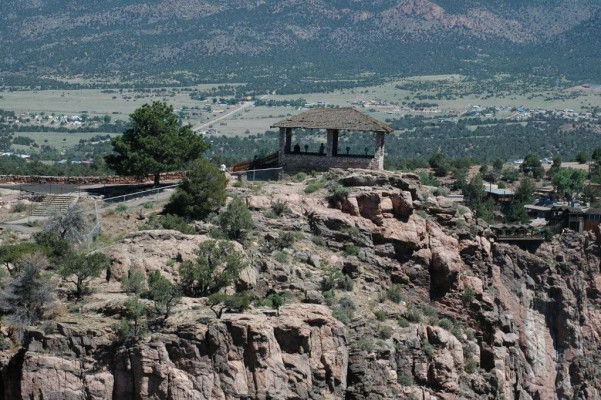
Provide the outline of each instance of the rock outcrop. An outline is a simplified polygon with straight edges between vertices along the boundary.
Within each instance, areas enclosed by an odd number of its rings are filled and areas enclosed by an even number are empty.
[[[5,399],[226,399],[230,398],[283,399],[305,399],[309,398],[338,399],[345,393],[348,362],[344,325],[330,315],[330,311],[324,306],[306,304],[282,308],[280,317],[269,317],[259,314],[225,314],[222,319],[197,324],[180,326],[176,332],[155,334],[139,342],[123,345],[113,342],[111,337],[102,331],[74,329],[64,324],[57,324],[56,332],[46,334],[40,331],[30,331],[26,334],[24,346],[13,363],[2,371]]]
[[[130,268],[147,272],[158,269],[177,283],[177,267],[182,260],[191,259],[205,235],[184,235],[174,231],[137,231],[106,251],[112,261],[106,285],[112,289],[78,305],[74,313],[43,328],[27,330],[22,347],[2,352],[0,399],[391,399],[403,398],[436,399],[601,399],[601,333],[601,231],[580,235],[567,230],[530,251],[488,239],[486,223],[475,219],[470,211],[422,188],[412,176],[383,172],[334,170],[326,187],[343,184],[351,189],[349,195],[329,204],[322,192],[312,197],[298,194],[299,186],[275,186],[273,193],[246,194],[257,230],[240,250],[249,258],[251,267],[242,273],[238,288],[250,289],[257,298],[250,313],[225,314],[220,320],[208,318],[207,298],[186,298],[168,324],[135,343],[118,342],[113,325],[121,317],[123,296],[115,286]],[[269,296],[277,294],[289,302],[278,311],[264,308]],[[272,205],[286,202],[287,210],[274,218]],[[105,304],[111,295],[121,296],[116,304]]]

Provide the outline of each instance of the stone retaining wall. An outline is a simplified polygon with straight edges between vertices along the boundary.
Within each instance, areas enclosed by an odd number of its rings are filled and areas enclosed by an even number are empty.
[[[378,170],[378,160],[372,157],[334,156],[336,157],[304,154],[285,154],[284,158],[280,160],[280,165],[286,173],[291,174],[302,171],[326,171],[332,168],[340,168],[345,169],[352,168]]]
[[[154,182],[154,175],[149,175],[143,179],[130,176],[119,176],[115,175],[105,176],[45,176],[27,175],[23,176],[17,175],[0,175],[0,184],[75,184],[79,185],[94,184],[125,184],[148,183]],[[184,171],[170,172],[161,174],[161,181],[172,180],[179,180],[187,173]]]

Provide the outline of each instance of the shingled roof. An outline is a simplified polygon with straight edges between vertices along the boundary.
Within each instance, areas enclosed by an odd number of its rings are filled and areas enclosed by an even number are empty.
[[[331,129],[378,132],[382,132],[389,133],[394,131],[390,126],[375,119],[352,108],[315,108],[280,121],[271,126],[273,128],[295,128],[318,129]]]

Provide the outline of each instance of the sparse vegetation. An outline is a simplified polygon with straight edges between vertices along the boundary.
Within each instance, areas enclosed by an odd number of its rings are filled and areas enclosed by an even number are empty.
[[[454,326],[453,322],[450,320],[446,318],[443,318],[438,321],[438,326],[448,331],[451,331]]]
[[[85,211],[78,205],[75,205],[68,208],[66,212],[53,215],[51,219],[48,220],[44,226],[42,232],[48,234],[57,235],[59,239],[66,241],[71,244],[76,244],[80,243],[85,239],[85,235],[90,231],[90,224],[86,217]]]
[[[128,297],[124,304],[124,315],[118,327],[118,331],[121,338],[126,341],[135,341],[141,338],[148,332],[148,328],[146,318],[146,304],[136,295]]]
[[[341,289],[347,291],[352,291],[354,285],[351,278],[343,274],[341,270],[333,267],[326,267],[324,270],[324,274],[321,281],[321,288],[323,292],[329,291],[336,288]]]
[[[182,294],[180,288],[162,275],[159,270],[154,270],[148,277],[148,291],[146,295],[149,299],[153,301],[154,311],[156,314],[161,316],[163,323],[171,314],[172,310],[181,300]]]
[[[432,358],[435,356],[436,350],[433,345],[432,345],[428,342],[424,341],[423,343],[422,341],[422,351],[425,353],[427,357]]]
[[[295,182],[300,182],[304,181],[307,177],[307,174],[303,172],[300,172],[296,174],[292,177],[292,180]]]
[[[146,290],[146,279],[145,275],[142,271],[136,270],[129,270],[127,274],[123,276],[121,283],[122,288],[126,293],[131,294],[139,295]]]
[[[359,349],[368,353],[370,353],[374,351],[375,347],[373,342],[369,340],[363,339],[361,339],[357,341],[356,345]]]
[[[405,313],[405,318],[410,322],[416,323],[420,323],[422,320],[422,315],[421,311],[417,308],[412,306],[410,306]]]
[[[465,369],[466,373],[470,374],[474,373],[477,369],[478,368],[478,364],[477,361],[470,357],[469,359],[468,357],[465,363]]]
[[[89,284],[90,280],[99,276],[102,271],[107,269],[109,265],[109,261],[106,255],[101,253],[83,254],[72,254],[62,262],[57,272],[61,275],[66,282],[72,283],[75,287],[74,296],[80,298],[90,292]]]
[[[345,324],[349,324],[352,320],[354,313],[356,309],[356,306],[354,302],[351,298],[347,296],[342,296],[333,311],[333,316]]]
[[[378,310],[373,313],[378,321],[384,321],[388,319],[388,318],[387,314],[383,311],[382,310]]]
[[[320,236],[313,236],[312,241],[315,245],[320,246],[324,246],[325,244],[325,240]]]
[[[44,315],[54,306],[55,296],[55,291],[54,287],[44,271],[49,267],[49,262],[42,254],[37,253],[30,255],[24,256],[16,267],[16,271],[13,277],[9,278],[0,291],[0,308],[6,315],[4,319],[20,328],[32,324],[34,324],[43,319]]]
[[[401,287],[398,285],[394,285],[389,289],[388,289],[386,293],[388,298],[395,303],[399,303],[403,300],[402,291]]]
[[[344,247],[344,251],[346,255],[351,256],[359,256],[360,252],[360,250],[357,246],[351,245],[347,245]]]
[[[244,200],[236,196],[228,205],[225,211],[219,214],[218,221],[219,226],[228,238],[232,240],[243,240],[248,232],[254,227],[250,212]]]
[[[397,321],[400,327],[402,328],[406,328],[410,326],[410,325],[409,321],[405,318],[401,317],[399,317]]]
[[[340,185],[336,185],[331,189],[331,193],[328,197],[329,201],[333,203],[341,202],[342,201],[347,199],[350,193],[350,189],[344,186]]]
[[[321,180],[310,180],[304,190],[305,194],[310,194],[315,192],[323,188],[325,184],[325,182]]]
[[[271,209],[275,215],[279,217],[280,216],[284,215],[290,212],[290,210],[285,202],[281,201],[277,201],[272,203],[271,205]]]
[[[277,251],[274,258],[277,259],[275,260],[281,263],[286,263],[288,260],[288,254],[282,251],[278,251],[278,253]]]
[[[399,374],[397,378],[398,383],[404,386],[412,386],[414,383],[413,377],[409,376],[410,375]]]
[[[381,339],[388,339],[392,337],[393,330],[392,329],[389,325],[381,324],[378,328],[378,337]]]
[[[253,299],[252,293],[245,291],[240,293],[236,293],[232,295],[228,295],[221,293],[215,293],[208,297],[208,303],[211,309],[219,320],[224,312],[243,312],[249,307]]]
[[[191,235],[196,233],[195,229],[189,223],[185,218],[178,215],[167,214],[158,216],[153,214],[148,219],[144,225],[140,226],[139,230],[164,229],[169,229],[176,230],[182,233]]]
[[[463,303],[465,304],[469,304],[473,301],[475,297],[475,293],[474,289],[470,286],[466,287],[462,294],[461,298]]]
[[[19,213],[24,212],[27,210],[27,206],[25,203],[18,201],[20,202],[15,203],[10,210],[11,213]]]
[[[233,284],[238,277],[240,271],[246,267],[245,257],[241,252],[237,251],[233,243],[228,241],[222,241],[208,240],[201,243],[196,253],[197,257],[195,261],[186,260],[181,264],[180,269],[181,282],[184,292],[190,296],[197,297],[208,296],[217,292],[221,289]]]

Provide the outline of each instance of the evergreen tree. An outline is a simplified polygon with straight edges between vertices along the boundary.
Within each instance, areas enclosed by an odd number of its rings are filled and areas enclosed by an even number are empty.
[[[472,210],[477,218],[481,218],[487,221],[492,221],[494,206],[492,200],[488,198],[483,183],[482,176],[479,174],[472,178],[469,184],[465,186],[463,193],[467,204]]]
[[[198,159],[193,162],[191,166],[188,174],[181,182],[166,208],[167,212],[187,217],[200,219],[204,218],[211,212],[215,211],[224,204],[227,196],[226,192],[227,180],[224,174],[215,166],[211,164],[205,159]]]
[[[591,159],[592,161],[591,180],[596,183],[601,183],[601,147],[596,147],[593,151]]]
[[[240,271],[246,267],[243,254],[235,250],[234,242],[209,240],[200,244],[196,254],[197,258],[194,262],[190,261],[184,261],[180,267],[181,284],[184,291],[191,296],[208,296],[233,283],[238,278]]]
[[[509,206],[504,220],[509,223],[516,222],[527,222],[529,218],[527,211],[524,206],[533,201],[535,186],[531,179],[525,178],[520,183],[514,195],[514,198],[512,202]]]
[[[38,253],[32,255],[28,255],[24,257],[17,267],[17,272],[15,276],[9,280],[0,292],[0,308],[4,313],[8,314],[7,319],[19,325],[28,325],[33,324],[42,319],[45,312],[51,308],[55,299],[54,291],[54,287],[48,278],[44,276],[43,272],[49,265],[48,260],[42,255]]]
[[[541,164],[539,157],[535,154],[529,152],[524,159],[524,161],[521,166],[521,170],[527,175],[532,177],[537,180],[543,177],[544,173],[544,169]]]
[[[582,170],[570,168],[565,168],[559,170],[553,177],[553,184],[558,194],[565,196],[569,200],[574,199],[584,188],[584,184],[586,177],[586,173]]]
[[[578,163],[583,164],[584,164],[589,161],[589,156],[587,152],[585,151],[580,151],[575,158]]]
[[[562,161],[561,156],[557,155],[553,157],[553,162],[547,174],[551,179],[555,173],[558,172],[561,167]]]
[[[80,298],[85,294],[89,292],[89,281],[93,278],[98,277],[102,271],[107,269],[109,265],[109,261],[107,256],[101,253],[94,253],[89,255],[81,254],[74,254],[64,260],[58,268],[58,272],[66,281],[75,284],[75,297]]]
[[[234,312],[243,312],[249,307],[253,299],[252,293],[248,291],[245,291],[229,295],[222,293],[216,293],[208,297],[208,303],[210,308],[215,314],[219,320],[225,311]]]
[[[244,238],[248,230],[252,229],[254,226],[249,209],[244,200],[236,196],[228,205],[225,211],[220,214],[218,221],[221,228],[228,238],[232,240],[240,240]]]
[[[182,297],[180,288],[162,275],[159,270],[155,270],[148,276],[148,290],[147,294],[148,298],[154,302],[154,308],[155,312],[162,316],[164,322],[171,314],[172,309],[180,302]]]
[[[146,306],[142,300],[136,295],[132,296],[128,297],[124,304],[125,310],[124,316],[119,325],[119,332],[122,338],[126,340],[137,340],[148,332],[148,327],[146,319]]]
[[[123,135],[111,139],[114,153],[106,157],[106,163],[119,174],[143,177],[149,174],[154,175],[155,186],[159,184],[160,173],[184,168],[188,162],[200,157],[202,153],[208,149],[209,145],[202,137],[193,132],[190,126],[180,126],[178,116],[174,113],[173,108],[165,103],[155,101],[150,105],[146,104],[136,110],[130,116],[130,128],[125,131]]]

